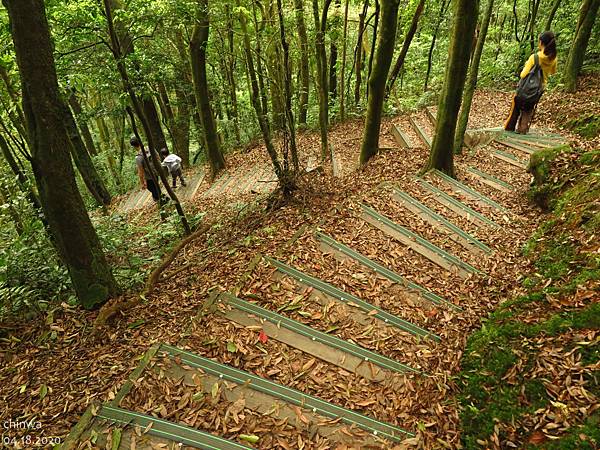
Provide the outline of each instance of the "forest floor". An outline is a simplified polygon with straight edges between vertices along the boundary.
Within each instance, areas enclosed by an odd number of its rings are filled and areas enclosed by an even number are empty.
[[[530,178],[525,170],[489,157],[495,143],[457,157],[457,177],[508,209],[504,212],[461,198],[468,205],[502,226],[495,228],[476,224],[444,209],[418,189],[413,178],[426,161],[428,151],[408,124],[408,115],[384,119],[380,147],[396,147],[388,127],[396,123],[417,147],[382,152],[365,168],[356,172],[357,153],[362,132],[362,120],[350,121],[333,126],[330,135],[342,173],[335,178],[330,167],[303,175],[293,201],[278,209],[265,211],[265,197],[252,192],[200,199],[188,208],[213,227],[185,247],[161,277],[154,291],[127,313],[112,319],[105,328],[93,328],[98,312],[86,312],[62,303],[44,317],[12,324],[0,343],[0,417],[4,420],[35,420],[41,430],[3,430],[16,446],[27,447],[20,438],[25,435],[65,438],[91,402],[111,401],[149,347],[159,342],[178,346],[413,432],[416,436],[405,440],[402,446],[460,448],[462,438],[469,446],[496,448],[547,441],[570,432],[572,426],[585,422],[598,408],[597,379],[594,390],[585,390],[597,376],[598,329],[589,320],[575,331],[560,326],[555,334],[532,335],[533,345],[545,355],[541,363],[525,359],[527,344],[510,355],[501,368],[486,374],[498,383],[475,378],[482,357],[496,362],[496,336],[479,336],[479,346],[467,339],[498,306],[530,294],[532,287],[552,287],[557,279],[540,268],[534,251],[524,255],[523,248],[549,215],[542,214],[527,196]],[[121,405],[129,409],[175,420],[248,444],[241,436],[256,436],[258,448],[348,448],[318,433],[252,410],[242,402],[228,403],[216,391],[192,400],[178,379],[164,375],[165,361],[158,356]],[[350,340],[429,375],[395,374],[382,382],[371,382],[260,333],[256,328],[239,326],[219,315],[202,311],[211,289],[229,291],[319,330]],[[371,321],[366,327],[348,307],[324,306],[289,278],[274,278],[274,268],[256,255],[273,256],[440,336],[441,342],[418,338]],[[599,79],[586,76],[577,95],[547,94],[537,111],[537,127],[563,134],[580,151],[558,160],[564,170],[586,151],[600,148],[597,131],[586,138],[566,130],[566,124],[587,127],[586,114],[599,114]],[[362,220],[361,204],[367,204],[483,272],[487,275],[461,277],[413,251]],[[350,261],[339,261],[321,248],[314,231],[324,233],[461,307],[463,311],[411,300],[391,282]],[[392,189],[387,181],[444,215],[494,251],[486,258],[467,250],[391,201]],[[558,309],[598,303],[597,282],[592,278],[581,281],[563,297],[547,293],[552,300],[532,304],[492,325],[499,329],[508,320],[550,318]],[[511,94],[479,90],[475,97],[470,128],[501,127]],[[523,421],[512,422],[510,410],[506,415],[485,411],[498,385],[507,382],[514,388],[503,396],[509,402],[516,396],[528,406],[520,412]],[[543,378],[542,389],[568,391],[536,406],[517,388],[521,380]],[[228,156],[228,166],[249,168],[267,161],[263,147],[257,146]],[[516,191],[501,193],[468,174],[471,165],[512,185]],[[298,139],[304,164],[319,151],[319,133],[305,132]],[[129,219],[160,226],[151,206]],[[576,243],[597,256],[597,241],[582,232]],[[348,442],[359,442],[366,437],[362,431],[345,427]],[[412,115],[431,135],[432,127],[423,111]],[[582,347],[591,351],[584,363],[574,349]],[[524,364],[530,370],[524,378],[517,373]],[[139,299],[139,293],[128,293],[123,298]],[[474,398],[478,389],[491,395]],[[516,157],[524,156],[510,149],[502,149]],[[309,421],[298,409],[299,422]],[[588,343],[568,347],[568,341]],[[513,333],[504,345],[520,336]]]

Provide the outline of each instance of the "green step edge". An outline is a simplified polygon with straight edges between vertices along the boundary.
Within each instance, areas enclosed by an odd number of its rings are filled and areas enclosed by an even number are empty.
[[[345,340],[312,328],[297,321],[268,310],[257,305],[234,296],[227,292],[222,292],[219,297],[222,302],[246,313],[252,314],[260,318],[287,329],[293,332],[312,339],[312,340],[368,361],[384,369],[400,373],[412,372],[417,373],[423,373],[418,370],[376,353]]]
[[[416,242],[434,252],[444,259],[469,272],[479,274],[483,274],[483,272],[464,262],[455,256],[436,246],[415,233],[396,223],[365,204],[361,204],[364,211],[373,218],[383,223],[391,228]]]
[[[479,170],[473,167],[469,166],[468,171],[477,175],[481,176],[481,177],[498,184],[508,189],[514,190],[513,186],[485,172]]]
[[[484,195],[474,190],[468,186],[460,182],[440,171],[436,169],[431,170],[433,173],[449,183],[467,192],[474,197],[495,208],[499,210],[505,212],[509,212],[506,208]]]
[[[513,155],[513,154],[499,150],[495,150],[495,153],[501,155],[514,161],[520,163],[524,165],[528,165],[527,164],[525,161],[521,160]]]
[[[312,396],[286,386],[280,385],[252,374],[217,362],[178,348],[163,343],[160,350],[173,358],[179,358],[181,362],[191,367],[200,369],[213,376],[237,384],[282,400],[293,405],[310,410],[314,413],[334,420],[340,418],[343,423],[356,426],[377,436],[398,443],[407,437],[414,437],[414,434],[395,426],[372,418],[353,411],[327,402],[317,397]]]
[[[500,229],[500,225],[489,219],[473,209],[459,201],[445,192],[439,189],[427,181],[421,178],[416,178],[417,181],[427,190],[433,193],[442,197],[447,201],[452,204],[461,209],[470,215],[487,224]]]
[[[417,292],[425,299],[436,305],[445,305],[458,312],[464,310],[445,299],[415,283],[409,281],[400,275],[359,253],[347,246],[320,232],[316,232],[317,239],[352,258],[381,275],[396,283],[403,285],[409,289]]]
[[[442,341],[439,336],[387,312],[382,309],[367,302],[351,294],[345,292],[329,284],[318,279],[303,273],[273,258],[265,256],[266,260],[284,274],[296,279],[301,282],[310,286],[345,303],[350,302],[356,304],[363,312],[368,313],[376,309],[377,313],[372,316],[390,325],[417,336],[431,338],[437,341]]]
[[[443,224],[444,226],[471,243],[486,253],[490,254],[492,251],[489,247],[461,229],[440,215],[435,212],[412,197],[408,194],[395,187],[392,190],[404,200],[414,205],[423,212],[431,216],[436,221]]]
[[[146,434],[152,435],[204,450],[246,450],[252,448],[190,427],[167,421],[148,415],[130,411],[117,407],[106,405],[102,405],[97,414],[96,418],[107,420],[116,424],[123,426],[135,425],[144,429]]]

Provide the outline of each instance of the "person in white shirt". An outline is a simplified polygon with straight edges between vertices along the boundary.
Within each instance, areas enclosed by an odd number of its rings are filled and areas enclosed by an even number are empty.
[[[186,183],[182,173],[182,167],[181,165],[182,159],[178,156],[174,154],[170,154],[166,148],[162,148],[160,152],[162,159],[162,166],[167,169],[172,178],[172,187],[175,189],[177,186],[177,178],[179,178],[183,186],[186,186]]]

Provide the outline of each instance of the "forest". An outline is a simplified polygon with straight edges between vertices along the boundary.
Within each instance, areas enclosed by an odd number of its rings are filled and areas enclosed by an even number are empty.
[[[234,3],[200,0],[3,0],[0,9],[0,222],[0,417],[2,445],[8,448],[317,448],[598,448],[600,444],[600,68],[600,0],[239,0]]]

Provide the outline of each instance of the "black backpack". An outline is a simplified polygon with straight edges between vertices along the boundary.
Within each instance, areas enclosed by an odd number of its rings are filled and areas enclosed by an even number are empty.
[[[516,97],[516,101],[525,109],[532,109],[537,103],[541,97],[544,91],[543,84],[543,73],[539,63],[539,57],[536,52],[534,55],[534,66],[526,76],[520,80],[517,86]]]

